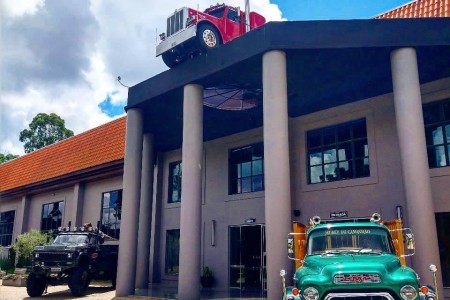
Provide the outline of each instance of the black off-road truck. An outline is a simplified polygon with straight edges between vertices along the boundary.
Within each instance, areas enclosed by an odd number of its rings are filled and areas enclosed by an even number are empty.
[[[40,297],[48,285],[55,285],[68,284],[73,296],[83,296],[88,288],[89,284],[92,279],[106,280],[111,280],[114,288],[116,282],[118,251],[118,241],[104,234],[97,229],[90,226],[84,226],[77,228],[61,228],[52,244],[43,246],[38,246],[34,248],[32,265],[29,269],[30,274],[27,280],[27,292],[30,297]]]

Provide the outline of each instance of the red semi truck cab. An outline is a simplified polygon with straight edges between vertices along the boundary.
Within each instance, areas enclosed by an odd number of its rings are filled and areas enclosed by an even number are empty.
[[[242,35],[248,31],[263,25],[266,21],[263,16],[255,12],[250,12],[247,14],[239,9],[239,7],[233,7],[223,4],[219,4],[208,8],[203,12],[191,8],[185,7],[175,10],[175,12],[167,18],[167,28],[165,33],[160,34],[161,41],[156,48],[156,56],[161,55],[166,65],[171,68],[185,60],[199,53],[209,51]]]

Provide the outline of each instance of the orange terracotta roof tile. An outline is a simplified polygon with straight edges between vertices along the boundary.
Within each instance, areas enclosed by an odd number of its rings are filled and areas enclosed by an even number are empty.
[[[416,0],[394,9],[374,17],[378,19],[399,18],[414,18],[437,17],[450,17],[450,0]]]
[[[87,131],[57,143],[35,151],[0,165],[0,192],[6,191],[16,188],[43,181],[111,162],[124,159],[126,116],[118,119],[93,129]]]

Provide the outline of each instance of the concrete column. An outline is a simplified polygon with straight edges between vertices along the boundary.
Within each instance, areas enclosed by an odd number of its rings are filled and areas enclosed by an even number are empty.
[[[200,299],[201,240],[201,233],[202,163],[203,133],[203,106],[202,102],[203,94],[203,89],[200,85],[190,84],[184,87],[183,126],[182,161],[182,187],[180,229],[180,248],[178,298],[186,300],[196,300]]]
[[[267,270],[267,299],[280,299],[282,291],[280,270],[285,269],[291,278],[293,263],[287,259],[286,241],[287,235],[291,230],[291,201],[290,188],[289,143],[287,97],[286,54],[281,51],[271,51],[263,54],[263,118],[265,195],[266,240]]]
[[[118,270],[116,288],[116,296],[125,296],[134,294],[135,290],[136,259],[137,251],[138,224],[139,220],[141,175],[142,154],[143,138],[143,120],[142,111],[138,109],[128,109],[127,114],[126,139],[123,181],[123,193],[121,221],[121,231],[119,245]]]
[[[29,208],[29,205],[31,197],[32,196],[26,195],[22,197],[22,198],[20,206],[16,213],[15,218],[15,224],[13,238],[12,242],[13,241],[14,242],[18,235],[19,235],[27,231],[28,231]]]
[[[154,191],[152,213],[151,241],[150,252],[150,257],[149,276],[150,282],[159,282],[161,279],[160,260],[161,256],[160,247],[162,238],[161,231],[161,211],[163,204],[163,195],[165,191],[163,188],[163,183],[164,179],[163,175],[164,161],[164,155],[160,154],[156,154],[156,166],[154,174]]]
[[[74,187],[74,196],[72,201],[71,202],[70,209],[66,211],[68,211],[68,213],[65,217],[65,223],[67,227],[70,220],[72,226],[77,226],[77,227],[82,225],[81,222],[82,222],[81,218],[83,211],[82,213],[84,194],[84,184],[82,183],[77,183]],[[95,225],[96,227],[96,223],[94,223]]]
[[[149,134],[144,134],[143,145],[142,171],[141,186],[141,194],[139,222],[138,244],[137,255],[136,282],[136,288],[143,289],[148,288],[149,278],[149,266],[150,244],[151,234],[152,212],[153,188],[154,162],[153,135]]]
[[[416,248],[416,253],[412,258],[414,268],[426,283],[432,283],[430,273],[428,269],[430,264],[436,264],[440,270],[440,264],[434,206],[432,196],[426,145],[418,69],[415,48],[402,48],[391,52],[391,63],[396,121],[405,190],[406,202],[409,224],[415,234]],[[443,291],[441,273],[438,272],[440,291]]]

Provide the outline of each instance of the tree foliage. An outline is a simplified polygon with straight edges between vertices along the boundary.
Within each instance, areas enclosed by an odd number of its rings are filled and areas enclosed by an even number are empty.
[[[0,164],[4,163],[5,162],[19,157],[19,155],[15,155],[8,153],[6,154],[0,153]]]
[[[22,264],[26,265],[27,264],[22,262],[30,262],[32,257],[32,253],[35,247],[41,244],[43,245],[48,243],[48,235],[39,231],[35,230],[30,231],[22,234],[18,236],[16,242],[11,246],[16,253],[16,257],[18,264]]]
[[[49,114],[43,113],[39,113],[34,117],[32,121],[29,125],[29,129],[25,129],[20,132],[20,136],[19,140],[24,143],[24,148],[26,153],[30,153],[36,150],[55,143],[59,141],[63,140],[74,135],[73,131],[65,127],[65,121],[61,117],[54,113]]]

